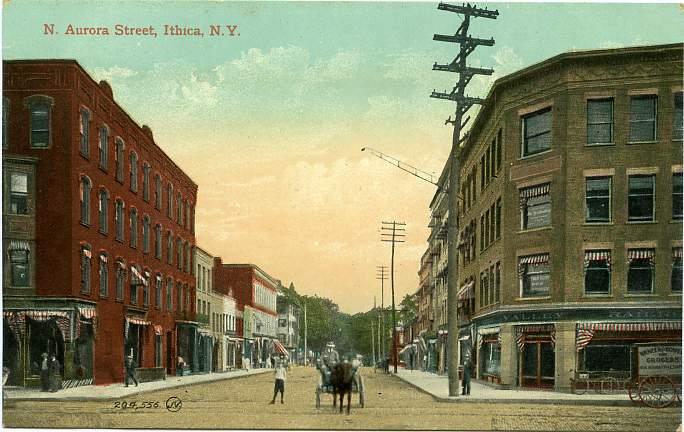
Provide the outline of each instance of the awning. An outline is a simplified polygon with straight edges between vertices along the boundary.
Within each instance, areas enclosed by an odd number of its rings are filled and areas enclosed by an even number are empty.
[[[9,240],[8,250],[21,250],[30,251],[30,246],[28,242],[29,241],[21,240]]]
[[[482,348],[484,342],[485,336],[493,335],[497,334],[496,340],[499,345],[501,345],[501,340],[500,327],[490,327],[488,328],[479,328],[477,332],[478,336],[478,348]]]
[[[516,343],[520,352],[524,350],[526,334],[531,333],[549,333],[551,341],[552,346],[555,347],[555,324],[540,324],[536,325],[524,325],[516,326]]]
[[[611,252],[608,250],[585,250],[584,264],[585,268],[589,266],[591,262],[600,261],[605,261],[609,268],[611,264]]]
[[[147,287],[148,283],[146,279],[138,270],[135,266],[131,266],[131,271],[134,277],[136,282],[140,282],[143,285]]]
[[[272,340],[276,352],[277,352],[286,356],[287,357],[289,357],[289,354],[287,350],[279,340],[275,339]]]
[[[539,185],[525,188],[520,190],[520,205],[525,206],[528,199],[535,197],[542,196],[548,194],[550,190],[550,183],[546,183]]]
[[[673,259],[677,260],[681,260],[682,258],[682,247],[675,247],[672,249],[672,253]]]
[[[526,265],[532,265],[549,264],[549,253],[542,253],[544,254],[539,254],[519,257],[519,262],[518,266],[519,276],[522,277],[526,272]]]
[[[100,260],[105,263],[107,263],[107,256],[103,253],[102,252],[99,256]]]
[[[682,330],[682,321],[667,321],[665,322],[643,322],[621,323],[577,323],[576,348],[579,351],[589,344],[593,338],[596,331],[621,332],[652,331]]]
[[[463,300],[470,299],[474,298],[474,285],[475,285],[474,281],[470,281],[462,286],[459,290],[457,296],[458,300]]]
[[[131,317],[127,316],[126,319],[127,323],[131,324],[140,325],[150,325],[151,323],[152,322],[136,317]]]
[[[470,335],[465,335],[467,336],[463,336],[458,339],[460,341],[470,340]]]
[[[65,311],[43,310],[29,310],[25,312],[26,317],[30,318],[37,321],[45,321],[49,319],[60,317],[64,318],[68,318],[70,313]]]
[[[80,306],[78,308],[79,315],[80,313],[81,318],[90,319],[95,318],[97,315],[96,307]]]
[[[628,249],[628,259],[630,262],[636,259],[643,259],[653,261],[655,256],[655,249],[645,248],[640,249]]]

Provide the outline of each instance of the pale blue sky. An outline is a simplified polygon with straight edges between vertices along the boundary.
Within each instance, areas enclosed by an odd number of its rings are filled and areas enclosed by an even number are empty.
[[[418,263],[426,245],[429,202],[435,189],[359,150],[369,145],[428,171],[440,172],[451,142],[451,129],[443,124],[453,110],[452,104],[428,98],[431,90],[453,87],[453,74],[431,71],[433,62],[448,63],[455,54],[455,45],[432,41],[433,33],[453,34],[461,22],[459,15],[437,10],[437,3],[368,3],[143,1],[8,1],[3,10],[3,59],[76,58],[93,77],[110,81],[117,101],[141,124],[150,124],[158,144],[200,185],[197,218],[198,244],[228,262],[253,262],[284,281],[293,280],[300,291],[331,297],[347,312],[368,309],[379,290],[374,279],[375,265],[388,264],[389,252],[376,233],[381,220],[394,218],[408,222],[409,238],[398,252],[397,292],[399,296],[416,290]],[[470,27],[473,36],[496,39],[495,47],[478,47],[469,59],[472,64],[496,68],[495,78],[569,50],[683,42],[682,8],[678,4],[506,3],[478,3],[501,12],[497,20],[475,19]],[[152,25],[161,33],[164,24],[198,26],[207,32],[208,24],[238,24],[239,38],[125,37],[44,36],[43,23],[53,23],[60,33],[70,24],[77,26]],[[492,80],[474,79],[467,92],[484,97]]]

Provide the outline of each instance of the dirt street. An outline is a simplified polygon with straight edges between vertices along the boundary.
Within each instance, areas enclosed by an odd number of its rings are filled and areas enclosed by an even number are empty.
[[[351,415],[341,415],[332,411],[332,395],[324,395],[321,409],[316,409],[314,391],[318,376],[314,369],[292,368],[286,386],[285,404],[268,405],[272,395],[273,381],[271,374],[266,374],[160,391],[114,401],[60,402],[10,402],[3,412],[4,425],[10,427],[130,428],[257,429],[413,429],[563,431],[650,431],[675,431],[680,422],[681,406],[659,410],[641,407],[600,407],[565,405],[458,403],[436,402],[429,396],[395,378],[365,369],[366,408],[359,408],[358,395],[354,394]]]

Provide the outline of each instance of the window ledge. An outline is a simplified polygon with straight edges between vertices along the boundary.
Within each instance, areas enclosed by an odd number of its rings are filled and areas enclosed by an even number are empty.
[[[519,301],[538,300],[550,300],[551,298],[551,296],[539,296],[537,297],[518,297],[513,300],[515,301]]]
[[[103,171],[104,173],[108,173],[108,169],[107,168],[100,165],[98,166],[99,170]]]
[[[80,151],[79,152],[80,156],[84,158],[86,160],[90,160],[90,159],[89,155],[84,153]]]
[[[520,230],[515,233],[518,234],[522,234],[536,232],[550,230],[554,229],[552,225],[549,226],[541,227],[528,229]]]
[[[623,296],[625,297],[657,297],[658,295],[654,293],[628,293]]]
[[[615,223],[611,221],[609,222],[590,222],[584,221],[586,222],[582,225],[585,226],[614,226],[615,224]]]
[[[627,145],[629,145],[636,144],[634,145],[643,144],[656,144],[660,141],[658,140],[650,140],[648,141],[629,141],[628,140]]]
[[[108,232],[107,231],[99,230],[98,229],[98,233],[105,237],[108,236]]]
[[[553,151],[553,148],[549,148],[548,150],[544,150],[544,151],[536,153],[529,155],[525,155],[521,156],[518,160],[520,161],[524,161],[541,155],[547,154]]]
[[[82,221],[79,221],[79,223],[82,227],[83,226],[87,228],[89,228],[92,226],[88,223],[86,223]]]
[[[615,296],[614,295],[609,293],[607,294],[603,293],[591,294],[584,293],[581,298],[587,299],[604,298],[612,298]]]
[[[682,297],[682,292],[673,292],[668,295],[671,297]]]
[[[615,143],[613,142],[609,142],[611,143],[587,143],[583,146],[586,147],[608,147],[615,146]]]
[[[654,220],[650,221],[627,221],[626,224],[629,225],[640,225],[657,224],[658,222],[657,220]]]
[[[683,219],[673,219],[668,223],[673,224],[681,224],[683,221]]]

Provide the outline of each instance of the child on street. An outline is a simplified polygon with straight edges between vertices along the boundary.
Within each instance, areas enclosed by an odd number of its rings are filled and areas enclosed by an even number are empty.
[[[280,392],[281,404],[284,404],[284,399],[285,383],[287,374],[285,366],[285,362],[281,360],[282,361],[277,362],[274,373],[275,375],[275,381],[273,398],[269,404],[275,404],[276,397],[278,392]]]

